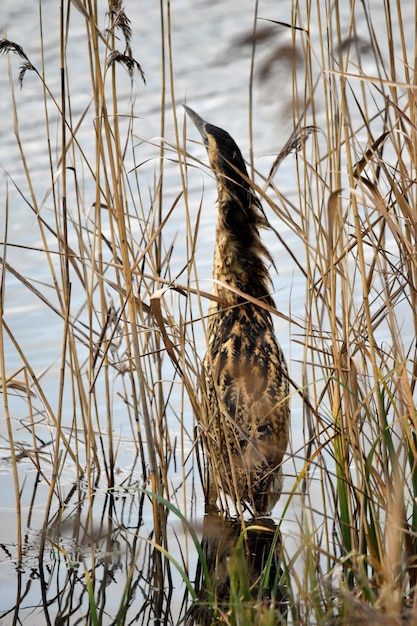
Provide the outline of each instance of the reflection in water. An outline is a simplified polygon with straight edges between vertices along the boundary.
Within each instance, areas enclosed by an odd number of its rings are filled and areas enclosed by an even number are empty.
[[[190,609],[186,626],[210,625],[229,612],[244,611],[246,619],[251,619],[251,615],[262,613],[262,604],[267,612],[274,606],[274,624],[286,624],[287,602],[282,570],[280,566],[281,533],[271,518],[260,518],[242,522],[236,519],[224,519],[216,513],[209,513],[204,520],[202,546],[207,565],[206,574],[202,562],[197,564],[196,585],[198,599]]]
[[[90,496],[77,484],[72,488],[63,505],[43,533],[26,531],[22,564],[17,570],[16,596],[10,596],[9,608],[0,613],[0,622],[10,624],[21,623],[67,625],[94,623],[95,614],[100,625],[121,624],[174,624],[171,613],[173,583],[168,560],[155,545],[160,542],[155,529],[146,532],[143,519],[144,508],[150,504],[145,495],[133,485],[104,493],[99,492]],[[167,541],[166,510],[161,506],[162,545]],[[9,551],[9,561],[14,557]],[[3,552],[6,546],[0,544]]]
[[[196,566],[195,590],[198,598],[190,608],[188,589],[181,607],[178,591],[184,588],[168,555],[182,550],[178,527],[173,531],[167,508],[161,504],[158,513],[160,529],[146,527],[146,511],[150,503],[146,495],[132,483],[123,488],[89,494],[84,485],[77,483],[72,488],[59,509],[42,533],[26,529],[21,565],[16,568],[16,595],[10,594],[7,608],[0,613],[0,622],[6,624],[56,625],[99,624],[103,626],[117,624],[209,625],[237,609],[245,611],[246,621],[263,610],[270,611],[274,607],[275,624],[286,624],[287,601],[280,564],[281,538],[279,530],[271,519],[263,518],[242,523],[234,519],[224,519],[216,513],[204,516],[201,544],[204,557]],[[0,543],[0,549],[11,563],[15,560],[10,547]],[[39,481],[34,480],[32,501],[35,506]],[[7,605],[3,597],[3,607]]]

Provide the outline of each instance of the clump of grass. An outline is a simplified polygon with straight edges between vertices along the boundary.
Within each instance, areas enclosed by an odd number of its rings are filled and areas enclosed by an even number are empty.
[[[163,215],[164,144],[154,147],[155,183],[150,203],[141,196],[141,154],[136,148],[134,98],[120,106],[117,92],[122,84],[145,81],[144,69],[131,52],[131,25],[121,2],[109,4],[105,33],[99,27],[103,16],[93,7],[83,10],[86,29],[85,43],[91,75],[91,100],[84,110],[74,109],[68,37],[72,4],[67,15],[62,4],[59,56],[63,80],[58,98],[49,85],[43,58],[38,69],[20,45],[3,38],[0,51],[8,55],[11,97],[15,119],[15,130],[27,192],[21,190],[37,232],[39,257],[43,270],[42,288],[7,261],[19,244],[5,232],[1,300],[1,371],[4,406],[22,400],[29,416],[20,421],[33,438],[25,444],[24,458],[30,460],[37,470],[35,484],[39,479],[48,490],[43,505],[44,518],[39,537],[39,563],[45,562],[51,545],[56,547],[70,524],[79,544],[65,559],[85,562],[85,583],[91,603],[97,588],[102,596],[109,570],[96,559],[97,549],[113,552],[113,542],[121,542],[127,552],[125,566],[129,584],[121,593],[126,600],[125,620],[136,588],[145,587],[145,602],[137,611],[143,621],[166,612],[172,590],[167,529],[168,509],[155,497],[149,497],[142,491],[137,505],[120,506],[136,481],[160,498],[176,497],[170,472],[178,453],[170,429],[177,419],[181,431],[180,482],[185,482],[187,455],[187,432],[182,427],[182,401],[171,410],[171,396],[179,380],[175,371],[165,369],[165,350],[151,307],[151,297],[164,285],[171,284],[170,251],[174,243],[164,241],[163,229],[178,201],[178,197]],[[57,342],[54,386],[48,387],[9,324],[7,311],[9,282],[13,277],[42,308],[46,319],[53,318]],[[41,191],[29,165],[19,126],[19,111],[14,90],[13,62],[16,57],[21,64],[18,80],[24,91],[27,80],[36,80],[43,98],[49,178]],[[21,567],[27,539],[22,529],[31,522],[21,518],[21,502],[29,488],[20,469],[13,418],[6,412],[18,512],[17,561]],[[137,533],[143,521],[144,499],[148,499],[145,516],[152,538],[145,551]],[[131,452],[131,471],[118,477],[118,461],[127,443]],[[105,547],[95,531],[97,515],[112,521],[102,532],[108,537]],[[20,364],[16,373],[10,374],[6,340]],[[77,593],[77,579],[60,591],[63,599]],[[83,143],[83,132],[89,123],[94,149]],[[52,136],[55,115],[60,122],[56,149]],[[58,615],[65,616],[72,599],[56,607]],[[42,594],[44,614],[49,615],[46,584]],[[103,598],[96,612],[101,620],[106,604]],[[186,491],[179,505],[187,513]],[[172,314],[166,313],[165,323],[173,325]],[[43,451],[44,431],[51,433]],[[66,488],[70,475],[76,487]],[[101,515],[99,503],[106,494]]]
[[[311,136],[311,148],[306,144],[303,158],[297,157],[298,191],[297,210],[278,195],[276,211],[305,244],[305,335],[299,338],[304,347],[302,375],[309,402],[303,406],[305,427],[311,438],[305,449],[308,479],[302,501],[302,533],[306,541],[300,552],[302,573],[294,589],[295,578],[290,576],[297,601],[292,602],[294,623],[307,623],[312,613],[317,623],[368,621],[370,613],[399,624],[414,604],[415,574],[414,547],[415,501],[415,337],[416,333],[414,233],[415,177],[413,91],[405,44],[405,18],[398,6],[385,14],[386,48],[382,49],[380,31],[377,36],[371,19],[375,16],[363,6],[350,8],[349,20],[341,18],[338,4],[323,14],[318,2],[313,8],[310,18],[327,27],[328,37],[314,42],[309,17],[297,9],[295,23],[304,29],[293,33],[294,44],[302,49],[306,60],[304,68],[294,68],[295,124],[307,119],[324,132]],[[402,48],[403,62],[396,61],[398,48]],[[358,35],[359,21],[368,27]],[[363,67],[373,64],[373,75]],[[315,502],[319,493],[322,501],[319,508]],[[317,408],[312,416],[310,406]]]

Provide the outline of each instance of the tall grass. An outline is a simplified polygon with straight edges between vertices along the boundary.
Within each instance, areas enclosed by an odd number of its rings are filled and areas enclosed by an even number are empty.
[[[161,3],[161,138],[165,135],[167,110],[173,110],[175,141],[143,142],[137,86],[146,79],[146,69],[131,49],[131,25],[121,2],[108,2],[105,31],[101,10],[93,3],[72,2],[61,6],[59,51],[61,79],[58,91],[48,85],[43,34],[39,67],[16,42],[1,40],[3,73],[8,65],[15,135],[25,179],[17,190],[33,216],[33,242],[22,245],[10,234],[11,207],[6,193],[0,300],[0,369],[7,442],[17,511],[16,542],[13,551],[18,570],[18,599],[10,611],[15,620],[23,618],[25,561],[36,522],[41,598],[38,605],[46,624],[60,619],[84,619],[89,623],[176,622],[175,610],[184,615],[190,602],[194,562],[198,554],[208,592],[205,597],[223,624],[276,623],[283,615],[253,599],[242,551],[246,529],[228,560],[229,605],[218,606],[202,551],[196,550],[195,517],[206,485],[204,446],[189,414],[199,417],[204,406],[199,381],[209,295],[199,282],[196,254],[204,196],[196,213],[188,195],[190,170],[203,165],[192,157],[194,145],[185,141],[176,101],[170,3]],[[251,38],[253,71],[248,77],[252,104],[258,74],[266,81],[278,63],[292,81],[291,116],[296,138],[284,149],[269,174],[254,173],[254,185],[270,221],[290,229],[295,244],[280,240],[305,288],[304,309],[277,312],[288,318],[296,362],[291,367],[294,424],[303,424],[303,447],[292,446],[287,463],[282,523],[281,572],[275,584],[286,589],[290,622],[296,624],[415,623],[417,490],[415,385],[416,377],[416,143],[414,42],[409,40],[405,8],[387,0],[377,7],[293,1],[290,13],[278,23],[261,22],[255,19]],[[20,339],[8,310],[10,289],[17,281],[24,296],[38,305],[59,339],[52,364],[53,386]],[[24,89],[35,80],[44,108],[44,144],[49,163],[42,186],[30,167],[15,89],[17,80]],[[82,112],[74,107],[77,87],[71,75],[68,41],[73,11],[82,11],[91,81],[91,102]],[[183,211],[187,243],[181,276],[172,275],[172,260],[181,248],[169,236],[169,223],[178,206]],[[280,190],[281,159],[295,151],[293,192],[285,196]],[[41,280],[22,273],[16,248],[23,254],[28,248],[41,269]],[[173,577],[180,568],[186,599],[180,610]],[[116,582],[118,569],[124,572],[114,608],[107,588]],[[178,193],[172,198],[165,185],[166,171],[176,178]],[[118,470],[127,446],[131,468]],[[128,102],[119,95],[129,87],[133,96]],[[260,66],[258,46],[268,47]],[[43,524],[32,518],[41,505]],[[220,493],[223,512],[231,505]],[[298,530],[290,543],[288,528]],[[56,580],[52,592],[46,576]]]
[[[364,6],[351,5],[348,19],[342,23],[338,4],[323,10],[319,3],[311,9],[326,35],[314,47],[308,21],[297,11],[297,24],[306,30],[293,36],[305,59],[304,75],[293,82],[300,108],[294,111],[295,124],[307,118],[324,132],[325,142],[319,132],[298,160],[298,201],[296,218],[289,204],[279,211],[304,243],[306,283],[303,384],[310,401],[304,407],[305,421],[312,439],[307,458],[309,478],[303,502],[304,570],[296,591],[305,606],[293,614],[296,621],[312,612],[319,623],[336,616],[340,620],[384,620],[398,624],[413,602],[415,582],[415,333],[415,161],[414,78],[407,60],[404,20],[400,7],[386,1],[384,9],[386,35],[373,29],[374,15]],[[322,504],[318,508],[310,492],[315,478],[319,481]]]

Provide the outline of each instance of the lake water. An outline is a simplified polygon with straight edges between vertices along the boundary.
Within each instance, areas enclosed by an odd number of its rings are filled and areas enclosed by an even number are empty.
[[[249,75],[251,47],[243,43],[253,28],[254,0],[173,0],[171,8],[175,97],[179,125],[182,130],[184,119],[181,103],[186,102],[206,119],[228,130],[247,156],[249,148]],[[22,197],[28,190],[14,133],[14,122],[8,72],[8,56],[0,58],[0,212],[2,233],[5,227],[6,201],[9,215],[7,261],[11,267],[40,286],[48,279],[48,268],[38,261],[43,257],[36,251],[41,245],[33,214]],[[53,397],[59,374],[58,356],[60,352],[61,324],[12,274],[8,274],[4,317],[38,375],[44,371],[45,390]],[[160,131],[161,87],[160,4],[154,0],[126,0],[125,7],[133,29],[132,48],[146,75],[146,86],[138,78],[135,87],[135,111],[140,119],[139,136],[147,142],[158,141]],[[255,72],[253,132],[255,167],[265,175],[274,159],[293,130],[292,109],[291,63],[283,57],[262,80]],[[42,95],[38,80],[28,71],[21,91],[16,82],[19,60],[10,54],[19,120],[19,129],[38,200],[43,198],[49,186],[49,172],[44,125]],[[15,539],[14,487],[9,462],[8,438],[4,419],[0,416],[0,489],[1,543],[4,552],[0,554],[0,614],[12,607],[17,577],[13,565],[13,546]],[[0,21],[0,33],[22,46],[34,65],[40,68],[39,25],[39,2],[34,0],[3,0]],[[86,51],[84,19],[72,4],[70,34],[67,48],[73,114],[76,118],[89,104],[91,85]],[[273,234],[264,236],[280,271],[273,278],[280,310],[296,319],[304,319],[305,281]],[[216,189],[212,179],[200,174],[191,178],[190,199],[194,199],[197,213],[204,184],[204,204],[197,257],[198,276],[210,279],[214,238]],[[60,90],[59,53],[59,3],[54,0],[41,0],[48,86],[58,98]],[[277,331],[284,351],[288,356],[292,380],[301,381],[302,346],[295,339],[298,331],[279,320]],[[186,262],[186,246],[181,240],[184,229],[184,215],[178,211],[169,222],[166,235],[177,238],[172,263],[172,274],[179,272]],[[259,4],[259,18],[291,22],[291,0],[262,0]],[[275,182],[283,194],[296,202],[294,158],[290,157],[282,165]],[[292,409],[292,451],[303,450],[304,436],[300,404],[295,397]],[[292,250],[298,251],[301,263],[304,252],[292,231],[268,214],[270,220]],[[177,170],[166,166],[165,189],[168,207],[180,188]],[[128,432],[120,432],[125,445],[118,458],[121,472],[129,469],[134,451],[128,440]],[[88,118],[79,135],[87,151],[94,148],[93,120]],[[9,376],[20,368],[21,360],[15,349],[8,345],[6,370]],[[287,534],[289,551],[294,537],[296,511],[291,510],[282,528]],[[120,110],[128,110],[130,81],[121,79]],[[271,39],[257,51],[257,71],[271,54]],[[174,142],[173,111],[167,107],[165,139]],[[194,156],[206,161],[205,148],[195,142],[187,145]],[[277,26],[277,42],[291,44],[291,34]],[[142,159],[156,159],[157,151],[149,144],[144,144]],[[285,470],[288,489],[293,484],[295,465],[288,462]],[[404,14],[410,13],[410,42],[413,38],[415,7],[404,7]],[[12,404],[14,424],[22,416],[22,403]],[[33,551],[25,560],[26,569],[36,562],[36,539]],[[374,13],[376,30],[384,17],[382,8]],[[152,185],[154,163],[143,169]],[[34,515],[34,527],[43,520],[40,506]],[[195,130],[188,124],[187,136],[198,141]],[[29,614],[26,620],[34,625],[45,623]],[[273,515],[279,517],[285,503],[282,498]],[[29,594],[25,602],[28,607],[37,600]],[[321,34],[317,31],[311,33],[313,44]],[[325,108],[318,112],[318,120],[325,118]],[[376,74],[370,59],[369,74]],[[348,28],[348,6],[346,6],[346,33]],[[116,427],[123,429],[123,419]],[[20,433],[24,441],[28,433]]]

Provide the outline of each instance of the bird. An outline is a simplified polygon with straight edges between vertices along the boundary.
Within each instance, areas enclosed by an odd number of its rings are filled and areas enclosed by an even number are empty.
[[[275,334],[273,320],[268,307],[276,308],[271,292],[272,282],[269,269],[274,263],[271,255],[261,239],[260,230],[269,227],[259,199],[253,189],[241,151],[228,132],[206,121],[185,104],[186,112],[198,130],[206,147],[210,166],[216,178],[218,197],[216,233],[213,266],[213,299],[210,304],[207,326],[208,347],[203,362],[203,377],[208,407],[203,425],[209,463],[217,475],[208,478],[251,511],[256,516],[269,515],[282,493],[282,463],[288,445],[290,424],[289,387],[288,370],[285,357]]]

